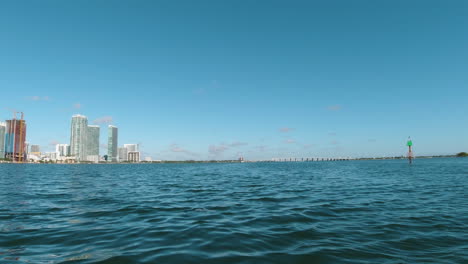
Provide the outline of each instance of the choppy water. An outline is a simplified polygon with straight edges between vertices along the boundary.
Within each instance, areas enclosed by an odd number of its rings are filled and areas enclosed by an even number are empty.
[[[286,263],[468,263],[468,159],[420,159],[411,167],[404,161],[352,161],[296,163],[188,164],[99,165],[26,165],[0,164],[0,263]]]

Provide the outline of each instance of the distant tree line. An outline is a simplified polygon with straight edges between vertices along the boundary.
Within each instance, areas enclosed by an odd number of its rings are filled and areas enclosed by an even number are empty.
[[[468,153],[466,152],[461,152],[456,155],[458,157],[468,157]]]

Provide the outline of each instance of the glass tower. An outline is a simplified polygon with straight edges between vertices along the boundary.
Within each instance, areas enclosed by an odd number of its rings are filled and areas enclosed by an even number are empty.
[[[88,156],[99,156],[99,145],[100,131],[100,127],[95,125],[90,125],[88,126],[87,135],[87,148],[86,146]]]
[[[121,148],[118,148],[118,158],[119,162],[122,162],[127,161],[127,154],[128,152],[127,148],[123,147],[119,147]]]
[[[87,155],[86,146],[87,148],[86,142],[87,136],[88,122],[86,116],[78,115],[74,115],[72,118],[71,126],[70,149],[71,155],[75,157],[77,161],[85,161]]]
[[[1,159],[5,158],[5,139],[6,127],[6,123],[0,122],[0,159]]]
[[[108,160],[115,162],[117,161],[118,153],[118,129],[116,126],[110,125],[109,124],[108,131]]]

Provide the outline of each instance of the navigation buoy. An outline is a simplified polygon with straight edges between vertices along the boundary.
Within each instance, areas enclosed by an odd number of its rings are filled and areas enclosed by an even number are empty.
[[[413,143],[410,137],[408,137],[407,145],[408,147],[408,156],[409,164],[412,164],[412,161],[414,157],[413,155],[412,148]]]

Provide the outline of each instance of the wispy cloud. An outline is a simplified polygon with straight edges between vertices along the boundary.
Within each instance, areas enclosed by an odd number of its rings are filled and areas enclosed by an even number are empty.
[[[56,140],[53,140],[49,142],[49,145],[52,146],[57,146],[55,145],[60,144],[60,142]]]
[[[210,145],[208,149],[208,152],[213,155],[222,155],[225,151],[229,149],[228,146],[221,144],[223,145]]]
[[[199,95],[205,94],[209,92],[209,91],[213,91],[219,88],[220,88],[220,83],[216,80],[212,80],[209,85],[208,85],[205,87],[198,88],[194,90],[193,91],[194,94]]]
[[[206,89],[204,88],[198,88],[193,91],[195,95],[196,94],[199,95],[206,93]]]
[[[292,139],[287,139],[283,141],[284,143],[288,144],[292,144],[296,143],[296,141]]]
[[[236,141],[229,144],[230,147],[237,147],[249,145],[248,144],[247,142],[240,142]]]
[[[327,110],[332,111],[340,111],[342,108],[342,106],[338,104],[334,105],[331,105],[327,107]]]
[[[113,118],[110,116],[102,116],[104,117],[97,118],[97,119],[93,121],[93,124],[97,125],[104,124],[109,124],[113,123]]]
[[[295,129],[293,128],[287,127],[283,127],[278,130],[283,133],[287,133],[292,131]]]
[[[248,143],[246,142],[235,141],[231,143],[222,143],[218,145],[215,145],[213,144],[208,147],[208,152],[212,155],[217,155],[215,156],[221,155],[225,152],[231,149],[248,145]]]
[[[25,98],[28,100],[33,101],[49,101],[50,99],[50,97],[48,96],[30,96]]]
[[[75,103],[73,106],[74,109],[81,109],[82,108],[82,104],[78,103]]]
[[[329,143],[332,145],[336,145],[340,144],[338,141],[334,140]]]
[[[305,149],[309,149],[314,147],[316,145],[312,144],[304,144],[303,147]]]
[[[260,152],[265,152],[267,150],[268,146],[264,145],[258,145],[260,146],[255,146],[255,147],[254,149]]]
[[[191,155],[195,155],[196,154],[192,152],[179,146],[178,144],[172,144],[169,146],[169,150],[172,152],[177,153],[183,153]]]

